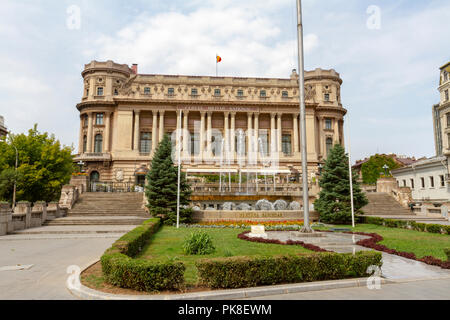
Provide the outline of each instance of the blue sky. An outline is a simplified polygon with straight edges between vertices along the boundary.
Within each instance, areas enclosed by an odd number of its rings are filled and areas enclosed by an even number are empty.
[[[191,74],[213,75],[215,71],[215,54],[219,53],[223,59],[219,71],[222,75],[237,76],[289,77],[292,68],[296,68],[296,31],[295,0],[221,0],[152,1],[136,0],[127,1],[85,0],[57,1],[45,0],[3,0],[0,9],[0,25],[2,73],[0,80],[0,115],[4,115],[7,127],[15,133],[26,131],[38,122],[40,130],[52,133],[66,145],[78,145],[78,112],[74,106],[80,101],[82,90],[81,72],[84,65],[94,59],[103,60],[111,59],[120,63],[138,63],[140,73]],[[439,101],[438,87],[439,67],[450,60],[450,42],[448,38],[450,15],[450,3],[446,0],[425,1],[355,0],[303,0],[306,69],[333,68],[343,77],[342,102],[347,109],[353,161],[377,152],[403,154],[417,157],[434,155],[431,106]],[[74,4],[80,8],[81,26],[73,31],[67,27],[68,8]],[[380,29],[369,29],[366,24],[371,15],[366,10],[373,4],[380,9]]]

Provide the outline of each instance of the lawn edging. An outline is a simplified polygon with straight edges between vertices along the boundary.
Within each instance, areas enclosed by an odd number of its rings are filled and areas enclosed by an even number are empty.
[[[159,228],[161,224],[160,219],[155,218],[145,221],[144,223],[123,236],[107,249],[100,259],[104,276],[107,283],[124,288],[133,289],[139,291],[155,291],[179,289],[184,283],[184,275],[185,267],[183,263],[179,262],[173,262],[155,263],[151,261],[133,259],[144,247],[146,243],[150,238]]]
[[[400,256],[405,258],[422,262],[431,265],[438,266],[444,269],[450,269],[450,261],[443,261],[437,258],[430,256],[426,256],[422,258],[418,259],[414,253],[398,251],[394,249],[391,249],[383,245],[377,244],[385,239],[380,235],[375,233],[353,232],[346,232],[344,233],[367,236],[371,237],[368,239],[359,240],[356,244],[362,246],[373,249],[379,251],[391,254]]]
[[[404,229],[413,230],[421,232],[425,232],[450,235],[450,225],[431,224],[421,223],[416,222],[411,220],[405,220],[387,219],[378,217],[361,216],[361,222],[365,224],[371,224],[383,226],[391,228],[397,228]]]

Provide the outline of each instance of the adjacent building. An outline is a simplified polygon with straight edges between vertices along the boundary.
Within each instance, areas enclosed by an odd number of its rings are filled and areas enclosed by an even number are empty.
[[[6,127],[4,123],[4,117],[2,116],[0,116],[0,137],[5,136],[6,136],[8,132]]]
[[[411,188],[413,201],[426,204],[445,204],[450,205],[450,171],[449,167],[450,151],[450,101],[449,97],[450,87],[450,62],[440,67],[440,79],[438,88],[440,95],[440,103],[432,107],[436,156],[428,159],[424,159],[402,168],[391,171],[400,187],[407,187]]]
[[[137,64],[131,67],[111,61],[102,62],[93,61],[86,65],[82,73],[84,87],[82,99],[77,108],[80,113],[79,150],[76,161],[82,161],[92,180],[111,182],[129,181],[133,183],[142,183],[157,145],[165,134],[171,134],[174,145],[181,148],[183,167],[189,174],[248,173],[268,173],[276,175],[293,176],[301,171],[298,76],[294,69],[289,78],[280,79],[274,78],[191,76],[152,74],[139,74]],[[305,72],[307,142],[310,179],[318,172],[318,164],[323,162],[334,143],[344,144],[343,125],[346,109],[342,106],[340,93],[342,80],[336,70],[316,70]],[[177,139],[177,128],[181,135]]]

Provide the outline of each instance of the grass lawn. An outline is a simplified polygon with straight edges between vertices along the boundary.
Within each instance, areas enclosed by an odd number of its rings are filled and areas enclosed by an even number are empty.
[[[446,261],[447,257],[444,251],[444,248],[450,248],[450,235],[445,235],[395,228],[391,228],[369,224],[360,224],[353,228],[350,226],[335,226],[341,228],[348,228],[355,232],[377,233],[385,239],[379,243],[391,249],[413,253],[419,258],[426,256],[431,256]]]
[[[154,261],[165,261],[170,259],[182,261],[186,266],[185,278],[188,285],[195,285],[197,281],[197,271],[194,264],[197,259],[236,256],[268,256],[285,254],[308,253],[313,252],[300,246],[291,246],[272,244],[256,243],[238,239],[236,236],[246,230],[240,229],[222,228],[218,229],[200,228],[181,228],[177,230],[175,227],[167,226],[163,226],[150,240],[137,259],[151,259]],[[188,235],[196,230],[206,231],[212,238],[217,251],[213,254],[200,256],[196,255],[184,255],[182,248],[182,244],[184,240]]]

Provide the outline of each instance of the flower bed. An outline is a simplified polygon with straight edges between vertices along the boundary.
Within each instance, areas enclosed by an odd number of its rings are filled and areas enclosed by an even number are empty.
[[[350,234],[354,234],[368,236],[372,238],[359,241],[355,244],[376,250],[404,257],[410,259],[423,262],[427,264],[432,265],[438,266],[444,269],[450,269],[450,261],[443,261],[431,256],[427,256],[420,259],[413,253],[404,252],[395,250],[396,249],[391,249],[385,246],[377,243],[383,241],[383,237],[375,233],[351,232],[344,232]]]

